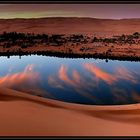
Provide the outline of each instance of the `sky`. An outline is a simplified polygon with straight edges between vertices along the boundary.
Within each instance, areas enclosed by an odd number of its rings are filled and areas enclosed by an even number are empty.
[[[90,17],[94,18],[111,19],[133,18],[140,18],[140,4],[0,4],[0,18],[8,19],[11,18],[30,18],[49,17]]]

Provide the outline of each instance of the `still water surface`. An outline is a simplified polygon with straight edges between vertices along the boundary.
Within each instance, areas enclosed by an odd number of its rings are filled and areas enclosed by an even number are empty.
[[[18,56],[13,56],[8,59],[7,57],[0,57],[0,86],[2,86],[16,90],[25,92],[31,94],[62,101],[74,103],[97,105],[108,105],[127,104],[136,103],[140,102],[140,62],[119,61],[115,61],[109,60],[108,64],[105,60],[95,59],[78,59],[62,58],[42,56],[33,55],[31,56],[22,56],[21,60]]]

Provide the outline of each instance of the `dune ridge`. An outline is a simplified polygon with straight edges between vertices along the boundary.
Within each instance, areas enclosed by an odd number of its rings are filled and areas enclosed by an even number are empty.
[[[2,88],[1,86],[0,91],[0,112],[1,110],[0,121],[1,126],[0,129],[0,136],[59,136],[136,136],[140,135],[139,128],[140,130],[140,104],[126,105],[105,106],[91,105],[84,105],[69,103],[65,103],[63,102],[31,95],[21,92],[10,89]]]
[[[47,18],[38,18],[24,19],[20,18],[14,19],[0,19],[0,33],[5,32],[3,31],[11,32],[15,31],[16,32],[24,32],[37,33],[58,34],[89,34],[105,35],[120,34],[124,33],[125,34],[129,34],[135,32],[140,31],[140,19],[100,19],[94,18],[74,17],[49,17]]]

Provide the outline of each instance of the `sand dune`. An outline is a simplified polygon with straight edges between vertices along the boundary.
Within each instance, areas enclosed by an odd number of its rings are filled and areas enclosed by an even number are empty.
[[[53,34],[51,33],[64,34],[76,34],[83,33],[81,34],[103,35],[122,34],[128,34],[140,31],[140,19],[125,19],[117,20],[105,19],[87,18],[65,17],[55,17],[51,18],[45,18],[25,19],[0,19],[0,32],[6,31],[9,32],[13,31],[20,32],[48,33]]]
[[[1,127],[0,128],[0,136],[59,136],[118,136],[116,135],[123,136],[133,136],[140,135],[140,104],[131,105],[113,106],[106,106],[82,105],[78,104],[66,103],[62,102],[35,96],[16,91],[10,89],[0,88],[0,120]]]

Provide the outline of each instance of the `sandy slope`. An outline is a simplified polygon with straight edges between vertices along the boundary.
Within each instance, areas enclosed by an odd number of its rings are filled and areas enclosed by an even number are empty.
[[[83,136],[90,136],[125,135],[140,135],[140,104],[133,105],[115,106],[98,106],[80,105],[61,102],[30,95],[9,89],[0,88],[0,136],[32,136]]]
[[[125,19],[117,20],[105,19],[87,18],[63,17],[56,17],[52,18],[46,18],[26,19],[0,19],[0,33],[4,31],[10,32],[12,31],[21,32],[25,32],[44,33],[48,33],[53,34],[51,33],[64,34],[77,34],[81,33],[83,34],[102,35],[123,34],[127,33],[127,34],[136,32],[140,31],[140,19]]]

